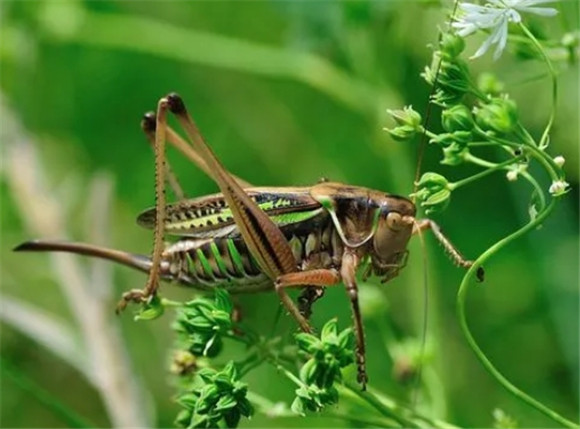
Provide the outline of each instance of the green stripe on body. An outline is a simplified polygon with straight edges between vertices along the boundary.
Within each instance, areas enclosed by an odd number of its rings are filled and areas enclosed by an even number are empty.
[[[236,247],[233,239],[227,239],[226,241],[229,253],[234,265],[239,273],[239,274],[243,276],[248,276],[244,268],[240,253]]]
[[[215,277],[212,269],[205,255],[202,250],[199,248],[197,249],[196,250],[196,254],[207,276],[215,280]]]
[[[231,276],[228,271],[225,263],[223,260],[222,256],[216,243],[215,242],[211,242],[210,244],[210,248],[212,252],[214,258],[217,264],[219,270],[222,275],[222,277],[230,278]]]

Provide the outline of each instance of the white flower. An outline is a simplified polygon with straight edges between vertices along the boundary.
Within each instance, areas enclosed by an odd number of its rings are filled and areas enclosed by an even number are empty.
[[[465,37],[480,29],[489,30],[489,36],[471,58],[476,58],[484,54],[493,44],[497,44],[494,54],[494,59],[499,58],[507,42],[508,30],[508,23],[511,22],[517,23],[521,22],[521,17],[520,12],[526,12],[549,17],[557,14],[557,10],[553,8],[539,7],[534,6],[544,3],[550,3],[558,0],[490,0],[483,6],[477,4],[460,2],[459,8],[464,13],[451,25],[457,30],[457,34],[462,37]]]
[[[563,166],[565,162],[565,158],[562,156],[557,156],[554,158],[554,162],[558,167],[562,167]]]
[[[512,182],[517,180],[518,176],[518,172],[515,170],[511,170],[507,172],[506,175],[508,181],[512,181]]]
[[[552,182],[551,186],[549,188],[549,193],[554,196],[558,196],[562,195],[567,192],[569,188],[569,184],[566,181],[562,180],[557,180]]]

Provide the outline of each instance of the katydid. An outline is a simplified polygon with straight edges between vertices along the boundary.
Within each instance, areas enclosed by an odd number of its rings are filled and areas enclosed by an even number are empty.
[[[142,127],[154,147],[156,171],[156,206],[138,216],[138,224],[155,230],[154,249],[151,257],[79,243],[38,240],[24,243],[17,247],[16,251],[64,251],[108,259],[149,273],[145,289],[128,291],[124,295],[117,309],[122,310],[129,301],[145,302],[156,294],[161,279],[207,291],[222,286],[232,293],[240,293],[275,290],[284,306],[303,331],[312,331],[307,319],[313,301],[320,297],[325,287],[344,284],[351,304],[357,345],[358,380],[364,388],[367,382],[364,334],[355,274],[363,261],[368,261],[364,275],[375,275],[385,282],[396,276],[406,263],[408,239],[423,230],[430,228],[456,265],[467,268],[471,265],[442,233],[439,227],[429,219],[417,220],[415,204],[407,198],[367,188],[325,181],[310,187],[254,187],[229,173],[223,166],[203,138],[179,95],[171,94],[159,100],[157,112],[145,114]],[[167,181],[178,196],[183,194],[165,158],[166,141],[175,147],[213,179],[222,193],[166,204],[165,187]],[[189,142],[168,126],[166,118],[168,111],[174,114],[184,130]],[[287,288],[304,288],[298,307],[287,293]],[[180,237],[174,244],[164,245],[164,234]]]

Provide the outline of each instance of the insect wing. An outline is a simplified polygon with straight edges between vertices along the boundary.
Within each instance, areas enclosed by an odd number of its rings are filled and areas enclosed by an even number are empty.
[[[226,236],[237,229],[231,210],[221,193],[193,199],[184,200],[168,205],[164,230],[169,234],[199,238]],[[283,188],[259,187],[245,189],[248,195],[270,218],[278,227],[284,227],[306,221],[318,215],[323,209],[320,203],[312,198],[307,187],[301,188]],[[146,228],[152,229],[155,225],[156,209],[152,208],[140,214],[137,219],[138,224]]]

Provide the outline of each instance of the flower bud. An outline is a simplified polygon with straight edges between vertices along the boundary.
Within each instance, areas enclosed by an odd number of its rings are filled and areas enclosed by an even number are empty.
[[[407,141],[412,139],[417,133],[417,131],[411,127],[407,126],[402,126],[391,129],[385,128],[383,129],[388,132],[392,138],[396,141]]]
[[[504,84],[497,79],[496,75],[489,73],[485,72],[479,75],[477,82],[478,89],[485,94],[488,94],[493,96],[497,96],[504,91]]]
[[[452,89],[456,92],[463,94],[470,90],[470,77],[467,65],[463,60],[458,58],[452,61],[442,60],[441,65],[439,79],[440,85],[448,89]]]
[[[388,132],[395,141],[406,141],[412,139],[421,129],[421,123],[422,119],[420,114],[413,110],[411,106],[402,108],[404,110],[386,110],[393,118],[398,126],[392,129],[384,128],[384,130]]]
[[[459,102],[465,93],[472,89],[469,72],[467,65],[464,61],[459,58],[453,58],[443,55],[439,52],[434,52],[431,66],[425,68],[425,70],[421,75],[430,86],[436,85],[437,89],[431,100],[438,105],[445,106],[455,104]]]
[[[561,168],[563,166],[565,162],[565,158],[562,156],[556,156],[554,159],[554,163],[559,167]]]
[[[512,100],[505,98],[493,98],[490,103],[485,104],[480,108],[475,110],[476,123],[485,131],[489,130],[504,134],[513,131],[517,124],[518,118],[516,104]]]
[[[463,38],[455,34],[447,32],[449,33],[444,33],[441,39],[440,46],[443,56],[450,58],[454,58],[459,56],[463,51],[465,47],[465,42]]]
[[[398,125],[407,125],[416,128],[420,127],[422,122],[421,115],[417,112],[413,110],[412,106],[407,106],[400,110],[394,110],[388,109],[387,111],[393,118]]]
[[[569,183],[563,180],[557,180],[552,182],[551,186],[549,188],[549,193],[555,197],[560,196],[568,192],[569,190]]]
[[[465,161],[465,157],[469,152],[467,145],[462,143],[454,142],[449,146],[443,149],[444,158],[440,163],[446,165],[455,166],[461,164]]]
[[[506,176],[507,180],[512,182],[517,180],[518,176],[518,171],[516,170],[509,170],[506,174]]]
[[[449,132],[460,131],[469,131],[473,129],[474,123],[472,115],[469,109],[464,104],[458,104],[442,111],[442,125],[445,130]]]
[[[424,173],[417,184],[418,191],[410,196],[417,198],[420,202],[421,206],[426,208],[426,214],[443,210],[449,202],[451,194],[451,188],[447,179],[443,176],[432,172]]]

